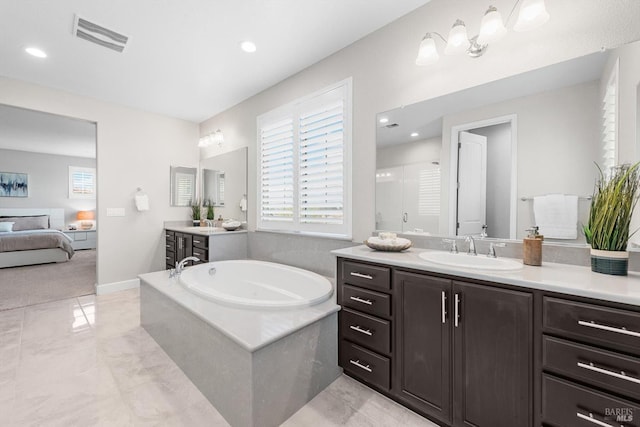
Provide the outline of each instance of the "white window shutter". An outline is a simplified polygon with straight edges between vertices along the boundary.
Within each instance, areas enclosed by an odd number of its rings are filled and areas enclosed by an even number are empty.
[[[294,185],[293,166],[294,152],[293,119],[291,117],[266,124],[260,130],[260,169],[261,203],[260,218],[261,222],[292,222],[294,218]]]

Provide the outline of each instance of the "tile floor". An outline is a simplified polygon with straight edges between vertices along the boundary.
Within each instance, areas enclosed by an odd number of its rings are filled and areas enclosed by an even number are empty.
[[[187,426],[229,426],[224,419],[139,324],[139,290],[131,290],[102,296],[86,296],[0,312],[0,426]],[[301,426],[436,426],[432,423],[345,376],[342,376],[283,424],[288,427]]]

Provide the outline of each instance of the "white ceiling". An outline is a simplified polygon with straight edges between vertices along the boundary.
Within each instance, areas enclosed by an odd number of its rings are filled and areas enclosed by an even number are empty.
[[[36,111],[8,106],[0,104],[0,148],[13,150],[91,158],[96,158],[96,127],[95,123],[82,120]]]
[[[205,120],[324,58],[429,1],[425,0],[184,0],[179,1],[159,0],[14,0],[0,2],[0,75],[59,89],[109,102],[198,122]],[[122,54],[72,36],[74,14],[130,37],[127,47]],[[35,59],[23,51],[30,44],[47,51],[49,58]],[[238,48],[242,40],[255,41],[258,51],[248,55]]]

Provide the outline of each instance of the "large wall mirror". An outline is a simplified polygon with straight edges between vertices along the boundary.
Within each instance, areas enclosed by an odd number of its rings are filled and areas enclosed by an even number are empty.
[[[594,162],[604,167],[636,160],[637,95],[640,73],[640,41],[619,48],[585,56],[441,97],[380,113],[376,117],[377,162],[376,167],[376,229],[437,235],[472,235],[508,239],[521,239],[529,227],[554,215],[554,203],[567,199],[570,219],[563,212],[561,228],[551,241],[585,244],[580,225],[586,222],[594,185],[599,173]]]
[[[197,168],[175,166],[171,166],[170,169],[170,202],[170,206],[190,206],[196,199]]]
[[[203,203],[211,202],[215,209],[216,218],[221,216],[225,219],[234,219],[246,222],[247,214],[247,147],[239,149],[204,159],[200,161],[201,177],[201,191]]]

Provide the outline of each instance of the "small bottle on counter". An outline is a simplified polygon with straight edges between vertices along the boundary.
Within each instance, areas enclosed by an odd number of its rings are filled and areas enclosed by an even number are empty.
[[[529,234],[523,240],[523,262],[525,265],[538,266],[542,266],[542,248],[543,236],[538,233],[539,227],[533,225],[531,228],[526,230]]]

